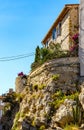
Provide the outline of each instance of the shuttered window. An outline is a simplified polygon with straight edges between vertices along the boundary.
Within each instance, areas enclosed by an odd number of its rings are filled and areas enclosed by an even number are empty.
[[[56,28],[54,28],[52,32],[52,38],[53,40],[56,39]]]
[[[57,27],[53,29],[52,34],[52,38],[53,40],[57,38],[57,36],[61,35],[61,23],[60,21]]]
[[[61,23],[60,21],[57,27],[57,36],[61,35]]]

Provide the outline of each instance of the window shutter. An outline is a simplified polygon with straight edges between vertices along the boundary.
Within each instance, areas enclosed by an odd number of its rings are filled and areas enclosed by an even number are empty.
[[[58,26],[58,30],[57,35],[61,35],[61,22],[59,22]]]
[[[56,28],[54,28],[52,32],[52,38],[53,40],[56,39]]]

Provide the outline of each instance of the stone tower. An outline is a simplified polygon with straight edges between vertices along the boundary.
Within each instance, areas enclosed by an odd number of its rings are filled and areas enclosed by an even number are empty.
[[[18,75],[20,76],[16,77],[15,84],[15,92],[17,93],[21,93],[26,86],[27,82],[27,76],[25,75]]]

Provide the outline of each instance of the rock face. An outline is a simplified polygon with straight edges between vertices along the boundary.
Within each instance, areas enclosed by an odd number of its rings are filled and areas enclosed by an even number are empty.
[[[49,104],[49,102],[53,101],[52,100],[49,93],[45,92],[42,90],[38,90],[38,92],[32,92],[34,93],[28,92],[27,92],[25,97],[24,98],[24,99],[20,105],[20,109],[19,113],[21,113],[19,116],[18,122],[19,121],[21,124],[23,121],[25,115],[25,119],[27,120],[27,123],[31,123],[32,126],[36,126],[40,127],[40,125],[47,125],[48,117],[49,114],[50,116],[50,112],[51,108]]]
[[[62,127],[66,125],[68,123],[72,121],[73,121],[73,108],[75,104],[76,106],[76,101],[66,99],[63,105],[61,105],[55,114],[53,118],[53,122],[55,122],[53,124],[57,123]]]
[[[82,107],[84,111],[84,81],[81,86],[81,92],[79,96],[79,100],[82,106]]]
[[[79,89],[77,85],[78,84],[79,76],[79,63],[78,58],[73,57],[69,58],[71,57],[67,58],[63,58],[52,60],[43,64],[43,65],[35,70],[36,71],[31,72],[29,76],[25,77],[24,77],[21,75],[16,78],[16,92],[18,93],[17,95],[21,96],[20,107],[16,115],[14,115],[13,118],[11,118],[6,119],[5,123],[4,123],[7,130],[10,130],[10,129],[8,129],[9,121],[11,119],[13,119],[10,128],[12,129],[11,130],[56,130],[63,130],[63,129],[66,124],[66,123],[70,123],[73,122],[74,119],[73,114],[73,107],[75,111],[76,102],[74,97],[78,97],[77,92],[78,88]],[[84,91],[82,91],[79,97],[82,106],[84,105],[83,101],[83,97]],[[12,125],[13,123],[13,127]]]
[[[17,103],[12,109],[12,111],[10,111],[8,110],[2,118],[0,122],[2,125],[2,129],[0,129],[1,130],[11,130],[13,123],[13,119],[14,121],[15,116],[19,109],[19,105]]]
[[[25,85],[23,80],[20,76],[16,78],[16,92],[20,93],[21,92],[22,92],[23,98],[22,102],[20,104],[20,108],[14,120],[14,123],[12,129],[13,130],[19,129],[20,130],[37,130],[38,128],[41,130],[58,130],[63,129],[59,126],[63,127],[66,125],[65,124],[73,121],[73,115],[72,108],[75,104],[75,102],[74,101],[70,99],[64,100],[66,99],[64,96],[62,100],[62,95],[67,96],[73,94],[73,96],[76,92],[78,88],[77,89],[77,84],[79,77],[79,63],[78,58],[72,57],[74,58],[69,58],[64,58],[52,60],[43,64],[42,66],[38,68],[34,71],[30,73],[30,74],[25,81],[26,83],[26,85]]]

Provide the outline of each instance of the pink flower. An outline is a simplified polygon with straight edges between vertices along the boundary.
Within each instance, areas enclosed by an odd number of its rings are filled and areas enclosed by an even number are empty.
[[[18,76],[23,76],[24,74],[25,73],[22,72],[18,73]]]
[[[74,51],[77,47],[79,45],[74,44],[74,45],[70,47],[70,52]]]
[[[79,39],[79,34],[78,33],[76,34],[71,38],[76,42],[74,43],[78,43]]]

